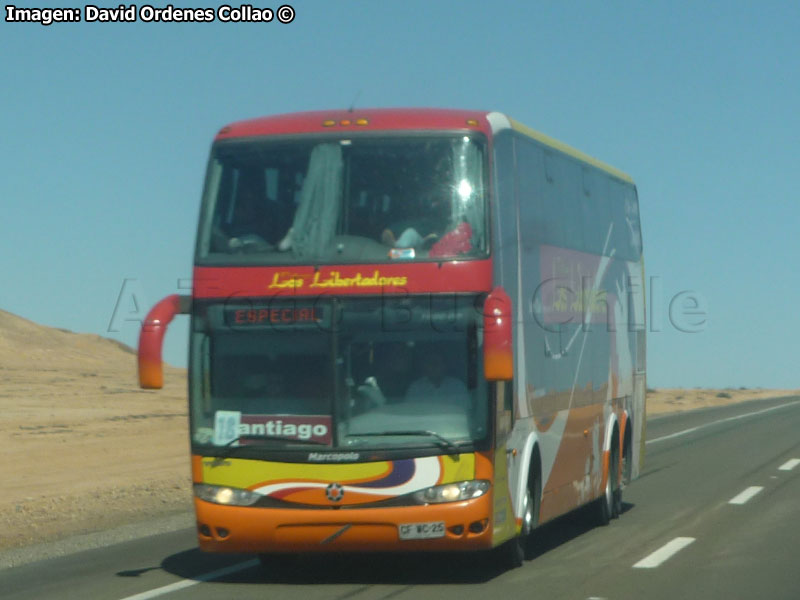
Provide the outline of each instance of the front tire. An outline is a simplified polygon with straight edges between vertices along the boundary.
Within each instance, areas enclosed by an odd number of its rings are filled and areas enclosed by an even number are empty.
[[[522,527],[519,535],[516,536],[501,546],[500,551],[504,565],[510,568],[517,568],[523,565],[524,561],[529,558],[529,549],[531,545],[531,537],[538,520],[538,495],[534,496],[529,486],[526,492],[522,513]],[[539,487],[534,486],[536,490]]]
[[[528,543],[528,539],[530,535],[533,511],[530,491],[528,489],[524,498],[522,526],[520,533],[500,546],[499,552],[503,566],[510,569],[517,568],[522,566],[526,557],[526,550]]]

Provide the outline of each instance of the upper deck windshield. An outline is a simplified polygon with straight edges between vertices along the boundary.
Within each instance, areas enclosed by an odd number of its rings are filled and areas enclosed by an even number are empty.
[[[222,141],[213,145],[197,247],[197,264],[256,264],[265,265],[365,263],[418,260],[434,260],[481,256],[488,251],[485,202],[485,155],[482,137],[459,134],[415,135],[376,136],[368,135],[354,136],[344,139],[303,136]]]
[[[400,451],[427,454],[467,451],[488,438],[488,390],[482,376],[479,321],[473,297],[451,296],[447,299],[391,299],[367,298],[299,300],[276,300],[263,305],[210,305],[195,315],[192,337],[191,406],[193,443],[207,454],[234,452],[240,455],[262,456],[266,453],[292,453],[304,461],[310,452],[341,451]]]

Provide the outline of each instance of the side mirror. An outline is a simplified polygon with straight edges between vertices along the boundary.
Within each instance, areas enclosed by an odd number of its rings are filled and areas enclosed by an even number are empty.
[[[512,308],[512,303],[510,298],[502,287],[495,287],[485,300],[483,311],[484,329],[484,374],[487,381],[504,381],[513,379]]]
[[[159,389],[163,387],[162,349],[164,335],[170,322],[178,314],[186,314],[190,312],[191,302],[191,297],[174,294],[161,299],[149,312],[140,330],[138,353],[138,362],[139,384],[141,388],[150,389]]]

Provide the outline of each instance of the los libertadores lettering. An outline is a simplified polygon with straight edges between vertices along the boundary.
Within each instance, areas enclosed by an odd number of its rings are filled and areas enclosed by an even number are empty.
[[[77,22],[121,23],[140,22],[150,23],[159,22],[210,22],[217,21],[227,23],[267,23],[275,21],[286,24],[293,22],[296,13],[292,6],[285,4],[276,9],[256,7],[249,4],[242,4],[237,6],[221,5],[216,8],[177,8],[170,4],[162,7],[158,7],[147,4],[141,6],[121,4],[115,8],[99,7],[95,5],[86,5],[82,8],[23,8],[12,5],[5,5],[5,22],[36,23],[46,26],[56,23]]]

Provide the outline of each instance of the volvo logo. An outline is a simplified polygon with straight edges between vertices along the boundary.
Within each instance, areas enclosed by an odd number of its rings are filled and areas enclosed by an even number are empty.
[[[326,495],[329,500],[333,502],[337,502],[341,500],[343,496],[344,492],[342,485],[338,483],[330,483],[326,488]]]

